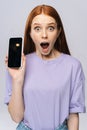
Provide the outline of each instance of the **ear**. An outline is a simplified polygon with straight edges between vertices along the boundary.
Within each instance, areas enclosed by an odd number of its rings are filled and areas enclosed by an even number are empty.
[[[61,32],[61,26],[58,30],[58,34],[57,38],[58,38]]]

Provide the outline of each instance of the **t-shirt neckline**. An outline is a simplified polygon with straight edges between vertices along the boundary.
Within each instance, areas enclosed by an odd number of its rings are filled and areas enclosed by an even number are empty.
[[[64,54],[62,53],[58,56],[55,58],[48,60],[43,59],[39,57],[36,53],[35,51],[34,54],[37,59],[38,60],[43,63],[46,64],[50,64],[54,63],[58,62],[56,63],[60,62],[63,57]]]

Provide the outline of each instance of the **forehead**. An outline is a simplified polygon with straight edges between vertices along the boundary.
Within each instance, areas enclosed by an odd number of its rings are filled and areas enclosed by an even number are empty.
[[[44,24],[54,23],[55,25],[56,22],[54,18],[50,16],[44,14],[40,14],[40,15],[35,16],[32,21],[32,24],[36,24],[36,23],[41,24],[45,23]]]

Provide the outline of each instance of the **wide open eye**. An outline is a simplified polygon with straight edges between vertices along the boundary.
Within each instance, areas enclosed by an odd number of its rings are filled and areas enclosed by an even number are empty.
[[[41,29],[41,27],[37,26],[33,28],[35,29],[34,30],[37,32],[39,32]]]
[[[55,27],[53,26],[49,26],[48,29],[50,31],[54,31]]]

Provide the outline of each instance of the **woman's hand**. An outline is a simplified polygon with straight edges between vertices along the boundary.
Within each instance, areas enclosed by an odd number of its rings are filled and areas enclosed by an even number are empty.
[[[21,57],[22,61],[22,66],[18,68],[12,68],[8,67],[8,57],[6,55],[5,62],[5,63],[9,72],[9,73],[11,76],[13,81],[19,82],[20,83],[24,81],[25,70],[26,64],[26,56],[25,58],[24,54],[22,54],[22,59]]]
[[[79,114],[77,113],[70,113],[68,121],[68,130],[79,130]]]

